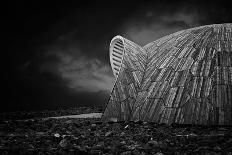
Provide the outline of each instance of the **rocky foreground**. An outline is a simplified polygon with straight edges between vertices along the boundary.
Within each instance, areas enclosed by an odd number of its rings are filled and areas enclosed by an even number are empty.
[[[167,154],[216,154],[232,154],[232,127],[223,127],[215,126],[213,127],[173,125],[169,126],[163,124],[159,124],[142,122],[114,122],[104,123],[100,122],[100,119],[87,119],[89,118],[81,119],[64,118],[60,119],[51,119],[33,118],[35,119],[23,120],[2,120],[0,126],[0,154],[106,154],[139,155],[154,154],[158,155]]]

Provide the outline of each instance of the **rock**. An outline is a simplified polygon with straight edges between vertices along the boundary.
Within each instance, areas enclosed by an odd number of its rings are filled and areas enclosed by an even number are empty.
[[[212,144],[218,141],[218,137],[214,136],[215,135],[210,136],[206,135],[208,136],[204,136],[204,138],[198,143],[202,145],[207,145]]]
[[[116,118],[110,118],[109,122],[118,122],[118,119]]]
[[[124,141],[120,142],[120,144],[125,145],[126,143],[127,142]]]
[[[148,123],[147,122],[143,122],[143,125],[147,125]]]
[[[171,146],[172,146],[176,145],[172,142],[169,142],[170,147]]]
[[[220,151],[221,149],[221,147],[217,146],[216,145],[213,149],[216,151]]]
[[[221,155],[221,153],[214,152],[214,151],[207,150],[203,153],[206,155]]]
[[[79,123],[76,122],[74,123],[73,123],[76,128],[78,128],[82,126],[82,124],[78,122]]]
[[[62,138],[64,138],[68,135],[62,135]]]
[[[158,152],[154,155],[165,155],[161,152]]]
[[[128,149],[133,150],[139,146],[139,145],[136,144],[134,145],[127,146]]]
[[[54,136],[54,137],[58,138],[61,137],[59,133],[55,133]]]
[[[121,153],[121,155],[131,155],[131,151],[124,151],[126,152]]]
[[[98,145],[93,146],[92,149],[97,150],[101,150],[104,146],[104,142],[100,142],[98,143],[96,144]]]
[[[191,133],[187,136],[191,137],[195,137],[199,135],[192,133]]]
[[[105,136],[107,137],[111,135],[112,135],[112,131],[107,131],[109,132],[106,132]]]
[[[78,145],[76,147],[75,145],[75,150],[76,148],[79,152],[83,153],[87,152],[87,149],[84,147],[82,147]]]
[[[65,139],[62,139],[59,144],[61,147],[66,147],[68,143],[69,142]]]
[[[126,129],[130,128],[129,127],[129,125],[127,125],[123,128]]]
[[[139,124],[143,122],[138,119],[137,118],[134,122],[135,124]]]
[[[158,143],[160,148],[165,148],[166,146],[166,144],[164,142],[160,141]]]
[[[70,131],[66,130],[66,133],[70,135],[72,133]]]
[[[96,128],[97,125],[95,124],[91,124],[92,129],[93,128]]]
[[[148,143],[149,145],[155,147],[159,147],[159,143],[158,142],[154,140],[150,140]]]
[[[34,149],[35,147],[31,144],[30,143],[28,147],[31,149]]]
[[[101,136],[100,133],[96,132],[95,135],[96,137],[100,137]]]
[[[91,151],[90,149],[90,154],[94,155],[98,155],[102,153],[101,152],[103,151],[99,150],[92,149]]]
[[[14,137],[16,135],[12,133],[7,136],[11,137]]]
[[[142,151],[141,154],[141,155],[145,155],[146,153]]]
[[[97,125],[95,124],[91,124],[91,131],[97,130],[96,129]]]
[[[67,124],[73,123],[73,121],[72,120],[68,120],[64,122]]]
[[[217,129],[219,130],[217,131],[226,131],[230,130],[222,127]]]
[[[95,124],[98,125],[102,124],[102,122],[100,121],[96,121]]]
[[[85,138],[87,137],[84,135],[79,136],[84,139]]]
[[[41,136],[45,135],[45,132],[36,132],[36,135]]]
[[[126,135],[125,134],[125,132],[123,132],[119,135],[122,136]]]
[[[140,155],[140,152],[136,149],[135,148],[132,152],[133,155]]]
[[[111,153],[104,153],[104,155],[114,155]]]

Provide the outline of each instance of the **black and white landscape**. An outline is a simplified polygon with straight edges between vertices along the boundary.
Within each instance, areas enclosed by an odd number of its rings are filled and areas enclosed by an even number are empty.
[[[205,25],[232,23],[231,1],[174,1],[158,0],[151,2],[101,2],[97,1],[89,2],[85,1],[53,2],[25,1],[9,2],[2,4],[4,12],[2,21],[4,45],[8,48],[1,50],[2,74],[3,79],[1,84],[2,92],[0,106],[0,154],[125,154],[155,154],[159,155],[166,154],[232,154],[232,126],[224,125],[208,125],[204,126],[189,124],[161,124],[138,121],[119,121],[111,118],[109,122],[102,121],[101,116],[105,109],[116,80],[113,74],[119,73],[111,70],[109,50],[110,42],[114,36],[120,35],[136,43],[142,47],[148,43],[175,32]],[[80,118],[79,114],[88,114],[86,116],[97,116],[94,118]]]

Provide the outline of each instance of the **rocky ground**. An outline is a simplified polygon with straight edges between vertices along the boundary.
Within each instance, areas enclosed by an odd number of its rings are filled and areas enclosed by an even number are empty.
[[[8,112],[0,113],[0,122],[6,120],[21,120],[38,118],[55,117],[69,115],[74,115],[86,113],[97,112],[102,112],[102,108],[97,108],[83,107],[79,107],[77,108],[73,108],[63,109],[53,110],[35,111],[24,111]]]
[[[232,127],[219,126],[209,127],[200,126],[174,125],[168,126],[163,124],[159,124],[142,122],[115,122],[103,123],[98,119],[74,119],[70,118],[56,119],[50,119],[35,118],[27,120],[2,120],[0,124],[0,154],[106,154],[139,155],[154,154],[158,155],[167,154],[209,154],[228,154],[232,155]]]

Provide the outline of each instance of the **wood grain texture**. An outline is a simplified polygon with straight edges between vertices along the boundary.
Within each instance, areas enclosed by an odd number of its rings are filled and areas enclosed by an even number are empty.
[[[160,123],[172,124],[170,123],[188,124],[221,125],[232,125],[232,24],[214,24],[180,31],[157,40],[142,47],[122,37],[124,49],[124,53],[121,65],[109,102],[106,107],[102,119],[107,121],[111,118],[116,118],[123,121],[134,120],[150,121]]]

